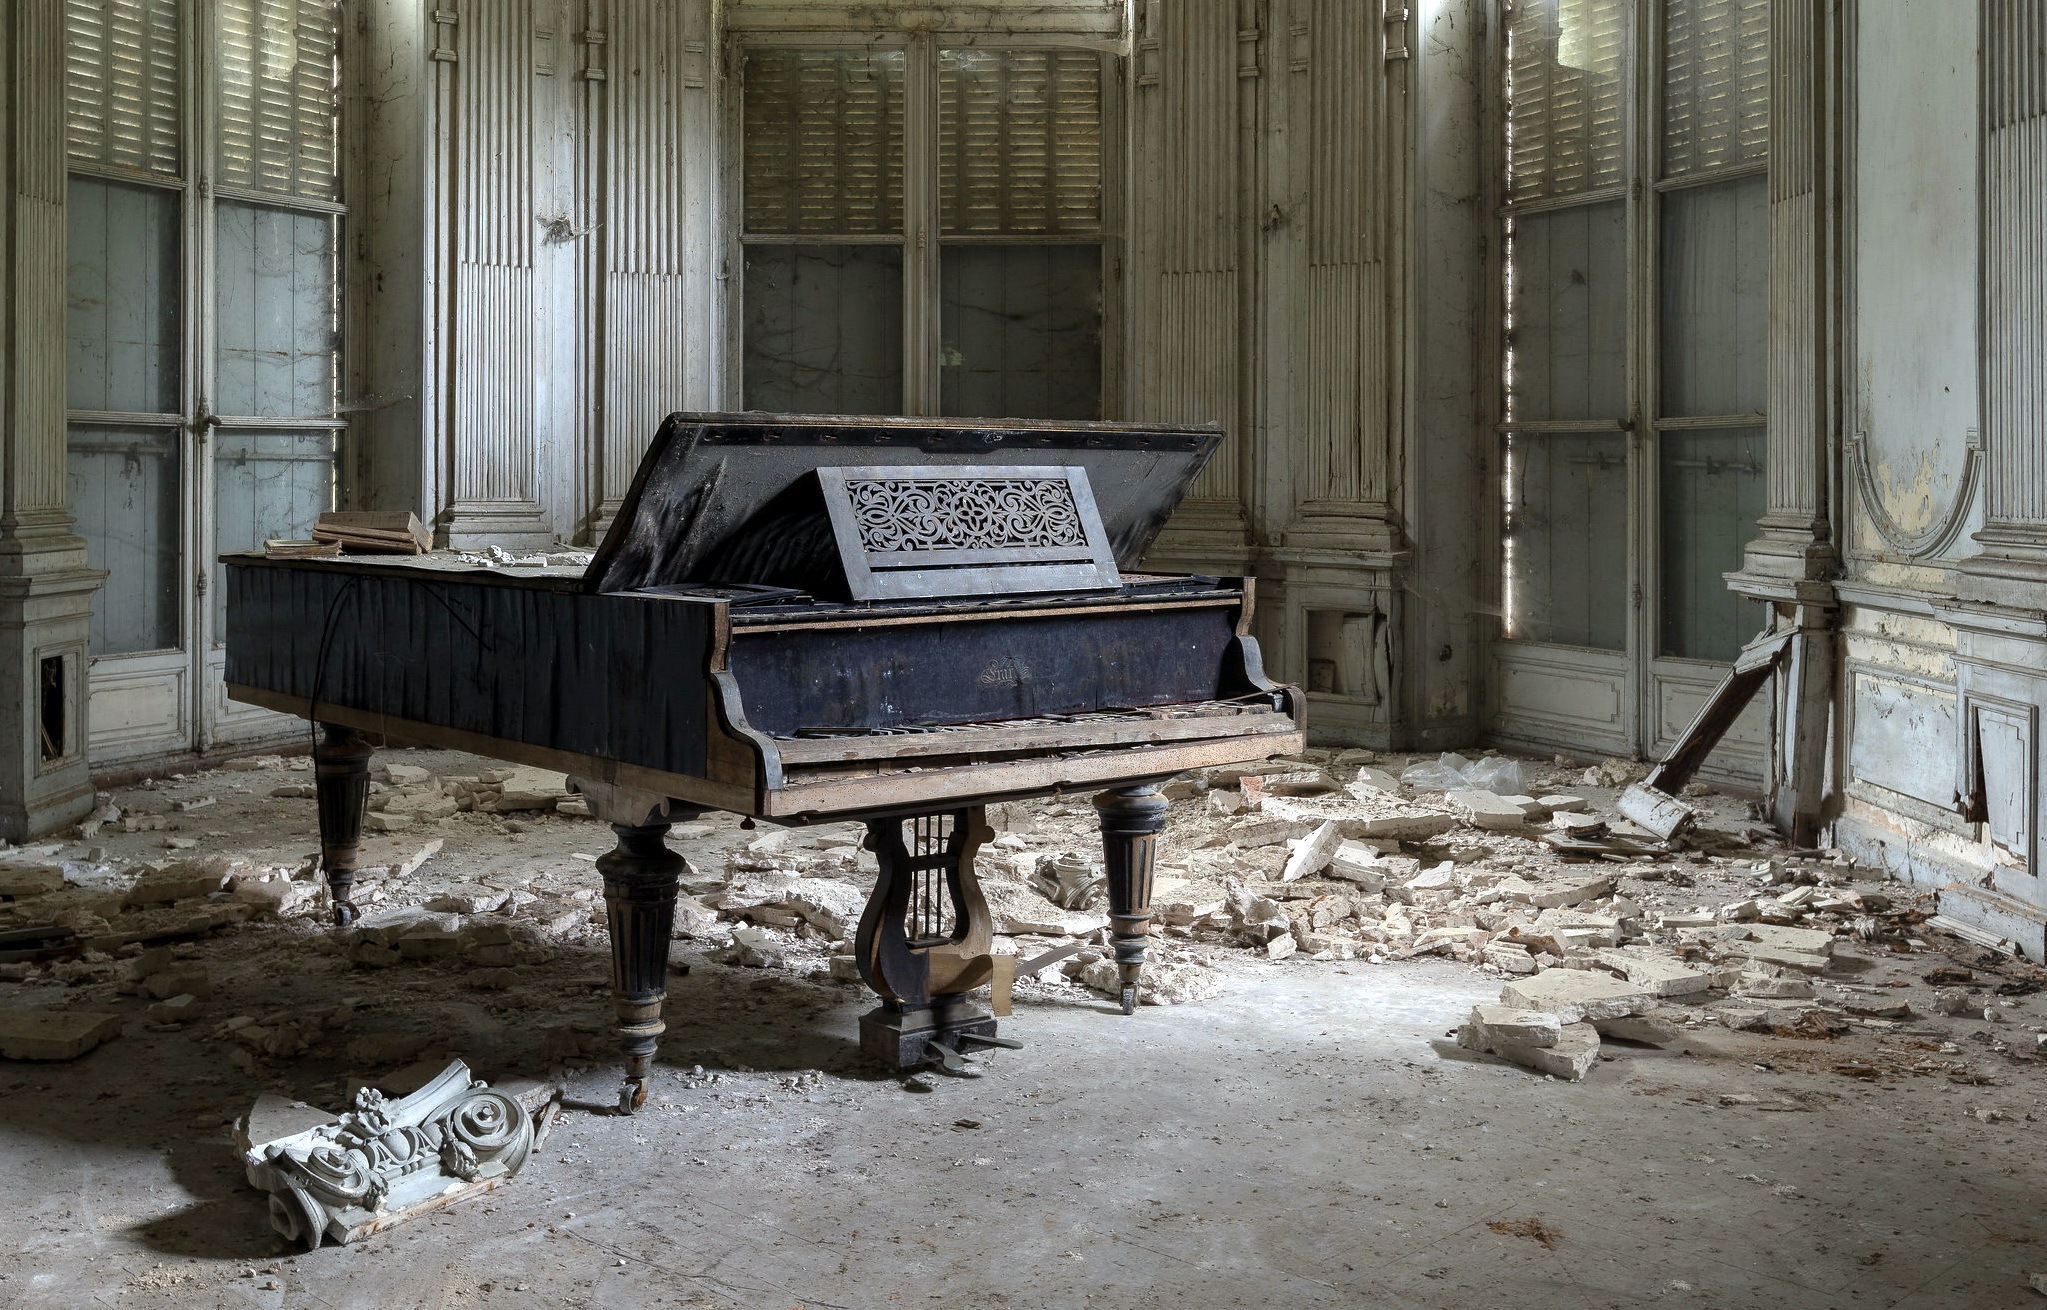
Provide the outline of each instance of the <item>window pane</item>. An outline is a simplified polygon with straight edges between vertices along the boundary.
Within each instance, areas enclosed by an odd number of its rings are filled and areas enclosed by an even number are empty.
[[[68,499],[93,568],[108,570],[108,579],[94,598],[89,643],[94,654],[118,654],[172,648],[178,645],[180,459],[178,431],[172,429],[71,427],[68,445]]]
[[[1754,535],[1756,521],[1766,508],[1763,427],[1732,430],[1667,432],[1660,438],[1661,653],[1668,656],[1730,661],[1743,643],[1760,633],[1766,619],[1763,605],[1729,592],[1722,575],[1740,568],[1744,544]]]
[[[902,272],[900,247],[893,245],[753,246],[746,248],[744,334],[744,402],[747,409],[802,413],[894,414],[902,410]]]
[[[903,230],[903,54],[899,51],[811,51],[755,50],[747,54],[744,78],[744,159],[745,227],[749,233],[895,234]]]
[[[267,417],[329,417],[334,412],[338,349],[335,219],[325,215],[296,213],[223,201],[216,209],[218,343],[216,411],[227,415]]]
[[[977,246],[945,248],[941,260],[941,412],[947,416],[1093,419],[1101,416],[1101,258],[1097,246]]]
[[[70,408],[131,413],[167,413],[179,410],[180,292],[179,198],[176,192],[75,177],[70,180],[67,207],[67,395]]]
[[[337,196],[337,151],[339,7],[335,0],[216,0],[219,77],[219,175],[222,182],[279,195],[331,199]]]
[[[1661,370],[1662,412],[1669,416],[1700,416],[1764,412],[1767,382],[1769,235],[1767,178],[1758,175],[1665,193],[1663,197],[1661,309]]]
[[[1618,201],[1516,217],[1511,237],[1510,416],[1518,420],[1622,419],[1627,416],[1626,383],[1627,302],[1625,205]]]
[[[1510,451],[1510,519],[1508,527],[1508,580],[1510,591],[1510,635],[1516,639],[1616,650],[1625,648],[1627,625],[1627,463],[1625,439],[1621,434],[1515,436]]]
[[[1098,232],[1101,225],[1102,143],[1100,55],[1082,51],[945,51],[939,56],[942,232],[951,233]]]
[[[1509,23],[1509,163],[1511,196],[1516,200],[1572,194],[1621,182],[1623,174],[1623,63],[1628,33],[1628,0],[1522,0],[1514,6]]]
[[[269,538],[308,539],[320,514],[333,508],[337,437],[332,431],[244,431],[220,430],[214,441],[215,553],[261,549]],[[217,562],[214,566],[214,640],[224,640],[226,587]]]
[[[176,176],[180,168],[180,110],[179,0],[65,0],[67,147],[71,159]]]
[[[1765,159],[1767,153],[1769,110],[1768,63],[1770,0],[1666,0],[1664,23],[1663,173],[1667,176]]]

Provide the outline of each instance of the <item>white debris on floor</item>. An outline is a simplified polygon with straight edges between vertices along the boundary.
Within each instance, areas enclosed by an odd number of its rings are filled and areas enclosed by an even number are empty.
[[[1583,1078],[1606,1048],[1682,1048],[1688,1036],[1714,1029],[1822,1041],[1861,1036],[1890,1046],[1841,1057],[1842,1072],[1869,1079],[1903,1070],[1977,1076],[1969,1060],[2035,1058],[2041,1033],[2023,999],[2039,986],[2032,967],[1933,931],[1920,896],[1832,853],[1788,850],[1734,798],[1687,788],[1701,821],[1680,847],[1663,846],[1616,815],[1611,802],[1644,766],[1317,749],[1254,768],[1232,766],[1173,781],[1154,890],[1154,938],[1138,999],[1154,1006],[1211,1001],[1245,968],[1369,967],[1440,956],[1500,980],[1499,1002],[1444,1016],[1458,1047],[1563,1079]],[[605,963],[605,911],[594,864],[611,839],[562,776],[444,751],[380,752],[352,929],[331,930],[306,759],[264,756],[104,794],[91,818],[67,838],[0,852],[0,982],[15,1049],[69,1059],[114,1035],[102,1011],[120,1005],[127,1024],[195,1036],[247,1073],[332,1046],[365,1068],[414,1060],[448,1032],[351,995],[346,978],[395,969],[423,994],[503,1015],[555,1013],[564,958],[588,971]],[[845,990],[859,986],[851,940],[877,869],[857,824],[781,829],[713,814],[676,825],[670,839],[690,861],[675,919],[675,960]],[[1065,955],[1015,982],[1016,1002],[1088,1001],[1117,994],[1095,813],[1084,796],[994,805],[977,866],[1001,952],[1035,959],[1065,945]],[[330,959],[344,981],[314,1001],[267,1001],[259,972],[314,958]],[[606,1025],[588,1017],[547,1027],[543,1054],[555,1062],[605,1058]],[[79,1020],[57,1032],[46,1013],[76,1011]]]

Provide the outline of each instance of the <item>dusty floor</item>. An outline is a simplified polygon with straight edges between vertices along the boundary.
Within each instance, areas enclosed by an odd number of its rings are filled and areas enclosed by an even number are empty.
[[[346,1083],[422,1055],[462,1054],[486,1075],[564,1071],[572,1100],[606,1105],[616,1087],[600,1035],[610,1022],[601,933],[573,915],[604,829],[584,819],[459,817],[385,839],[397,858],[429,836],[446,843],[397,903],[494,882],[530,889],[520,914],[551,916],[555,935],[478,989],[472,965],[409,959],[374,969],[346,957],[314,919],[254,920],[173,946],[181,964],[212,974],[206,1019],[158,1024],[100,972],[0,985],[0,1006],[83,1005],[134,1013],[126,1035],[70,1064],[0,1064],[0,1219],[18,1240],[0,1259],[0,1306],[615,1306],[872,1307],[937,1301],[972,1306],[2008,1307],[2029,1304],[2028,1272],[2047,1267],[2037,1203],[2044,1171],[2029,1149],[2046,1082],[2033,1058],[2040,996],[2012,996],[1995,1023],[1971,1015],[1864,1022],[1828,1041],[1691,1026],[1669,1050],[1610,1043],[1584,1083],[1562,1083],[1457,1047],[1449,1035],[1504,979],[1447,958],[1316,960],[1185,943],[1226,976],[1221,996],[1125,1016],[1079,985],[1027,988],[1006,1031],[1029,1045],[992,1056],[984,1079],[905,1082],[868,1071],[852,1046],[864,993],[822,971],[828,948],[767,970],[710,961],[707,939],[675,944],[692,971],[672,981],[662,1066],[648,1110],[631,1119],[571,1107],[522,1174],[502,1191],[351,1248],[283,1253],[233,1155],[233,1120],[265,1089],[335,1106]],[[163,824],[69,843],[63,855],[100,867],[165,856],[169,839],[290,866],[313,849],[312,800],[270,798],[308,775],[286,767],[119,791],[124,810],[160,812]],[[1849,947],[1819,986],[1832,1003],[1909,995],[1924,1012],[1932,968],[1973,966],[1993,982],[1995,957],[1932,933],[1912,955]],[[755,834],[719,820],[677,843],[704,868]],[[237,1014],[300,1036],[271,1053],[220,1030]],[[440,775],[488,765],[437,752],[389,755]],[[1043,820],[1066,841],[1085,826],[1085,810]],[[1198,829],[1178,816],[1167,840],[1191,846]]]

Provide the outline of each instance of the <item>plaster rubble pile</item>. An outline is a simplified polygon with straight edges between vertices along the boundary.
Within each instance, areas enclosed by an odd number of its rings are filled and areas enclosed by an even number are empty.
[[[1293,758],[1177,779],[1154,890],[1154,933],[1140,1001],[1189,1005],[1217,996],[1244,968],[1452,961],[1501,979],[1502,995],[1453,1031],[1458,1046],[1563,1079],[1583,1078],[1607,1046],[1675,1047],[1716,1029],[1825,1041],[1848,1033],[1909,1035],[1937,1055],[1961,1054],[1927,1016],[1981,1023],[1990,1053],[2035,1055],[2037,1032],[1992,1029],[2019,1001],[1984,991],[2017,968],[1907,997],[1857,979],[1868,959],[1909,960],[1941,944],[1917,901],[1836,855],[1788,850],[1703,787],[1689,792],[1710,818],[1685,850],[1656,847],[1569,860],[1538,837],[1629,835],[1610,802],[1643,766],[1443,757],[1420,761],[1359,750],[1311,749]],[[354,897],[365,916],[346,933],[331,931],[303,758],[258,757],[109,794],[70,839],[0,853],[1,934],[2,980],[65,992],[79,1007],[130,1006],[127,1023],[215,1042],[246,1071],[332,1047],[366,1064],[415,1059],[447,1034],[370,1011],[348,985],[316,1003],[240,1004],[251,970],[322,955],[358,978],[390,971],[431,992],[483,997],[496,1014],[553,1014],[561,970],[605,961],[605,910],[593,866],[610,836],[561,776],[438,751],[382,753],[370,803],[391,830],[368,838]],[[670,838],[690,862],[675,914],[676,961],[845,987],[859,982],[851,942],[877,869],[856,824],[782,830],[712,814],[675,825]],[[1016,979],[1020,1003],[1116,994],[1095,813],[1084,796],[995,805],[977,867],[1002,952],[1058,959]],[[550,1060],[602,1060],[609,1051],[604,1023],[581,1020],[546,1028]]]

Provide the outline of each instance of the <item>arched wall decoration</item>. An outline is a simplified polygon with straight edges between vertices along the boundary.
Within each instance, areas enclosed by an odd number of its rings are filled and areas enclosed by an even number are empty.
[[[1952,545],[1967,519],[1980,482],[1983,444],[1980,428],[1966,430],[1966,444],[1956,492],[1942,515],[1916,534],[1902,530],[1885,505],[1867,451],[1867,434],[1857,430],[1848,442],[1848,457],[1863,510],[1885,543],[1913,559],[1939,555]]]

